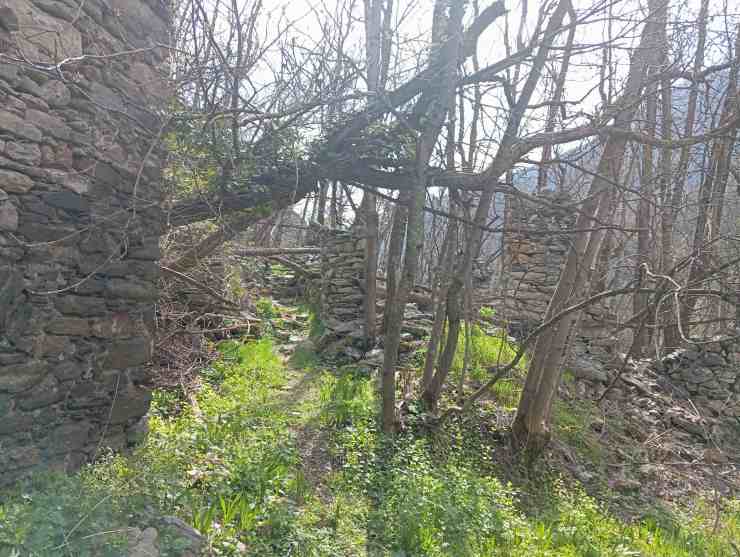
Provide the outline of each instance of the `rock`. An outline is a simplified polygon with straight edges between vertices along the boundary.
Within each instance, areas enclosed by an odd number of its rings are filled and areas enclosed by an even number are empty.
[[[10,158],[23,164],[33,166],[38,165],[42,158],[41,151],[37,144],[25,142],[16,142],[10,141],[6,143],[4,153]]]
[[[65,294],[55,299],[54,303],[56,307],[63,315],[80,316],[84,317],[89,316],[103,316],[107,311],[105,299],[86,296],[79,296],[71,294]]]
[[[131,386],[124,392],[120,392],[116,399],[110,415],[110,424],[121,424],[126,422],[131,419],[144,415],[150,407],[151,395],[149,391]],[[115,382],[114,386],[119,383]]]
[[[704,428],[698,418],[692,419],[676,414],[671,414],[670,419],[672,424],[681,429],[696,436],[704,438],[705,433]]]
[[[0,200],[0,231],[16,232],[18,228],[19,218],[18,212],[14,204],[8,201],[2,202]]]
[[[139,528],[134,528],[129,531],[128,540],[128,557],[155,557],[160,556],[158,544],[158,533],[156,529],[149,527],[142,532]]]
[[[611,488],[623,492],[639,492],[641,487],[641,482],[635,479],[629,478],[615,478],[609,482]]]
[[[726,365],[726,361],[719,352],[707,352],[703,354],[702,361],[706,366],[711,367],[718,367]]]
[[[44,202],[54,207],[77,212],[85,212],[89,211],[89,202],[78,193],[71,191],[67,192],[53,192],[47,193],[42,196]]]
[[[32,179],[26,175],[13,171],[4,169],[0,169],[0,185],[5,192],[22,194],[28,192],[33,187],[34,183]]]
[[[0,129],[22,138],[35,142],[40,142],[42,138],[42,132],[35,126],[13,113],[2,110],[0,110]]]
[[[137,300],[145,302],[151,302],[156,300],[156,291],[152,284],[146,284],[130,279],[116,279],[108,280],[106,287],[107,294],[112,297],[119,298],[123,298]]]
[[[47,333],[55,335],[80,336],[90,336],[92,333],[92,326],[90,320],[81,318],[71,317],[65,317],[63,318],[57,318],[49,321],[45,329]]]
[[[359,350],[352,346],[347,346],[343,352],[345,356],[354,361],[358,361],[362,358],[362,354]]]
[[[71,130],[63,120],[49,113],[34,109],[28,109],[26,112],[26,121],[36,126],[45,133],[63,141],[68,141],[71,136]]]
[[[729,462],[728,456],[718,448],[711,447],[706,449],[705,450],[703,456],[705,462],[715,464],[725,464]]]
[[[0,392],[19,393],[24,391],[32,387],[40,382],[46,374],[48,370],[48,363],[44,361],[32,360],[28,362],[11,365],[7,365],[0,367]]]
[[[578,358],[568,368],[575,377],[587,381],[606,384],[609,380],[607,372],[603,368],[603,367],[590,359],[582,358]]]
[[[713,373],[709,368],[693,367],[688,369],[683,370],[681,374],[682,379],[688,383],[700,384],[709,381],[715,377]]]
[[[65,107],[71,102],[71,93],[65,84],[59,80],[50,80],[41,86],[41,93],[44,99],[48,102],[50,106],[57,108]],[[55,2],[49,2],[49,4],[58,4]]]
[[[165,516],[160,521],[164,526],[168,528],[178,537],[189,541],[189,545],[181,557],[195,557],[199,555],[205,544],[205,537],[197,530],[186,523],[178,517],[170,516]]]
[[[114,369],[122,369],[147,363],[151,357],[151,341],[147,338],[141,337],[133,339],[117,341],[111,344],[105,363],[106,367]]]

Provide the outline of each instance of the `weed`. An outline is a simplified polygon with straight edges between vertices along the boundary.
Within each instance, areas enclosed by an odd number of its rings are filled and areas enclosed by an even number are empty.
[[[373,383],[367,376],[353,370],[347,370],[338,377],[331,374],[325,374],[322,378],[320,386],[320,399],[323,404],[323,416],[326,423],[333,426],[345,426],[366,421],[373,416],[377,407],[375,399]]]
[[[348,368],[336,373],[316,373],[313,396],[302,397],[299,408],[285,390],[290,378],[269,339],[245,344],[228,340],[217,346],[222,356],[206,372],[203,388],[197,395],[198,413],[172,393],[156,393],[147,442],[131,457],[109,455],[75,475],[42,474],[0,495],[0,557],[15,555],[48,557],[53,555],[110,556],[125,554],[127,526],[145,527],[164,514],[176,514],[206,534],[215,555],[247,555],[265,557],[282,555],[319,556],[403,555],[407,557],[629,557],[725,557],[734,553],[732,543],[740,537],[740,501],[727,500],[715,522],[715,507],[701,502],[689,509],[664,509],[631,524],[619,520],[596,500],[550,473],[537,475],[537,481],[517,489],[497,479],[491,453],[497,450],[481,427],[486,415],[468,416],[431,435],[421,430],[385,437],[377,428],[378,401],[373,380],[359,372]],[[590,429],[593,407],[562,401],[555,405],[557,434],[584,454],[597,459],[599,447]],[[306,425],[310,415],[320,418],[333,468],[316,487],[316,477],[306,471],[295,428]],[[181,555],[184,541],[161,529],[161,554],[165,556]],[[513,404],[518,392],[517,382],[501,382],[494,396]],[[317,369],[316,357],[310,350],[295,357],[294,363]]]
[[[273,303],[271,299],[266,297],[262,297],[257,300],[255,305],[256,309],[256,313],[258,317],[268,320],[273,319],[279,316],[279,314]]]

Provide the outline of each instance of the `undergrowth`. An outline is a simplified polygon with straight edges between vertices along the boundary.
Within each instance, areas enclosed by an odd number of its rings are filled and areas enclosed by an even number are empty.
[[[202,374],[204,384],[194,406],[162,391],[155,396],[148,440],[133,456],[111,456],[73,476],[42,475],[0,496],[0,556],[52,555],[93,556],[122,555],[127,527],[157,525],[157,517],[176,514],[203,532],[214,555],[291,556],[520,557],[538,556],[591,557],[726,557],[735,554],[732,544],[740,538],[740,501],[726,501],[716,518],[714,506],[701,502],[635,523],[622,522],[596,500],[552,470],[518,482],[510,470],[504,470],[497,453],[504,449],[478,415],[456,420],[443,430],[431,431],[410,415],[406,430],[391,440],[378,432],[377,380],[354,368],[326,371],[307,345],[300,345],[289,365],[304,368],[296,372],[280,361],[270,340],[246,343],[229,341],[218,346],[222,357]],[[306,428],[319,428],[325,453],[321,477],[315,476],[300,441]],[[555,409],[568,443],[582,439],[590,416],[560,405]],[[181,555],[184,542],[160,528],[162,555]]]

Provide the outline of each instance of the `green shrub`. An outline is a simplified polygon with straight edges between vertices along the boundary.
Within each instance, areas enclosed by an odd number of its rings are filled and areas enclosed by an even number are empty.
[[[321,337],[324,333],[326,329],[324,324],[319,315],[316,311],[313,310],[309,312],[309,338],[313,339],[317,339]]]
[[[489,322],[493,321],[495,315],[495,311],[493,308],[484,306],[480,308],[479,313],[480,318],[484,320]]]
[[[466,557],[500,554],[495,552],[496,548],[506,546],[515,529],[524,527],[524,520],[515,509],[512,494],[494,478],[478,476],[461,463],[434,465],[423,442],[415,442],[399,450],[388,465],[388,476],[375,524],[382,529],[379,536],[386,548],[410,556],[455,556]]]
[[[260,297],[255,304],[256,308],[256,312],[257,316],[263,319],[269,320],[278,317],[278,313],[271,299],[266,297]]]
[[[377,408],[373,384],[369,377],[349,369],[337,377],[326,373],[322,378],[320,386],[320,400],[323,406],[323,414],[325,422],[333,426],[342,426],[362,422],[372,418]]]
[[[471,330],[470,359],[469,376],[476,380],[483,381],[488,379],[489,368],[499,365],[505,365],[511,362],[516,356],[518,349],[517,345],[509,341],[503,332],[499,335],[488,335],[479,325],[472,325]],[[459,376],[463,368],[464,361],[466,333],[464,327],[460,329],[456,350],[451,369],[453,376]],[[423,366],[426,355],[426,345],[415,351],[412,355],[412,362],[419,368]],[[527,358],[524,354],[515,368],[520,371],[526,370]],[[443,350],[446,340],[444,335],[440,342],[439,353]]]

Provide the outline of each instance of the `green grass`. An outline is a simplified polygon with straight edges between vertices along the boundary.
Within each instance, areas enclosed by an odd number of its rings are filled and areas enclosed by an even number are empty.
[[[606,451],[591,428],[591,424],[595,421],[597,414],[597,406],[590,400],[566,400],[558,399],[554,401],[553,418],[553,428],[554,436],[576,451],[581,458],[597,463],[604,460]]]
[[[125,536],[119,531],[130,526],[145,527],[164,514],[176,514],[204,532],[215,555],[285,556],[525,557],[726,557],[736,554],[731,544],[740,538],[740,501],[724,501],[715,530],[715,508],[701,500],[692,507],[669,509],[634,523],[625,523],[577,486],[563,482],[555,472],[537,473],[527,482],[506,483],[511,471],[499,469],[495,452],[502,449],[480,429],[481,416],[471,416],[437,433],[411,429],[390,440],[377,427],[378,402],[376,380],[352,369],[328,372],[307,346],[295,353],[288,367],[282,363],[269,339],[245,344],[232,341],[220,343],[221,358],[203,373],[204,387],[197,396],[197,411],[175,394],[160,392],[154,397],[150,436],[134,456],[111,456],[71,477],[47,473],[0,495],[0,557],[35,555],[111,556],[124,554]],[[590,409],[559,402],[556,408],[557,435],[570,444],[589,443]],[[323,432],[318,442],[332,470],[311,465],[298,439],[310,432]],[[183,541],[163,530],[162,555],[180,555]],[[503,389],[496,397],[514,396]]]
[[[499,335],[489,335],[478,325],[471,326],[469,378],[483,382],[488,379],[489,369],[494,366],[502,366],[508,364],[515,358],[518,348],[516,344],[509,341],[503,332]],[[466,337],[465,329],[461,328],[451,370],[454,377],[458,377],[463,368]],[[426,347],[422,347],[414,353],[414,361],[421,369],[426,355]],[[521,376],[527,365],[527,358],[525,353],[520,360],[513,375]],[[439,351],[441,352],[446,342],[444,335],[440,343]]]

